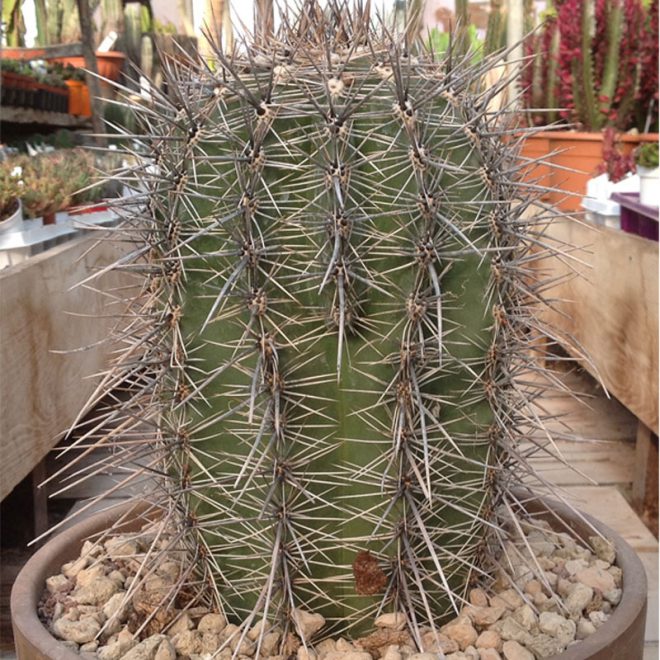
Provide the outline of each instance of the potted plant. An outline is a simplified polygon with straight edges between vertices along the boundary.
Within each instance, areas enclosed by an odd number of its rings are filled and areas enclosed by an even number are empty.
[[[126,57],[121,51],[96,51],[98,75],[112,82],[118,82]],[[53,58],[52,61],[58,62],[64,65],[68,64],[76,68],[85,68],[84,56],[68,56]]]
[[[640,191],[639,200],[641,204],[658,207],[660,204],[660,178],[659,155],[658,142],[654,143],[648,143],[640,146],[635,154],[636,169],[640,179]]]
[[[92,184],[92,170],[89,162],[90,158],[82,149],[63,149],[57,151],[42,153],[32,157],[21,157],[18,161],[21,165],[23,173],[23,181],[22,198],[25,211],[29,217],[41,217],[44,225],[54,224],[56,212],[65,210],[72,205],[76,193]]]
[[[34,70],[28,64],[18,61],[7,59],[3,59],[0,64],[2,79],[2,104],[6,106],[30,108],[36,107],[36,103],[38,84]]]
[[[0,233],[5,233],[17,231],[21,229],[23,221],[22,207],[20,199],[22,190],[21,171],[20,167],[18,168],[10,161],[5,160],[0,163]]]
[[[47,66],[37,73],[38,79],[40,83],[40,94],[42,109],[52,112],[65,113],[68,111],[68,103],[69,91],[65,82],[58,71],[54,70],[51,66]]]
[[[88,89],[86,84],[84,71],[69,64],[65,66],[59,65],[62,77],[69,90],[69,98],[68,113],[77,116],[87,117],[91,115],[91,109]]]
[[[551,131],[539,132],[526,141],[522,156],[540,162],[529,175],[556,191],[549,191],[547,197],[564,211],[577,211],[586,190],[586,181],[597,174],[603,163],[603,130],[609,126],[616,130],[619,149],[629,155],[637,145],[646,141],[657,142],[658,121],[657,85],[658,1],[624,0],[614,3],[601,3],[594,0],[566,0],[547,12],[542,28],[527,38],[524,46],[531,63],[524,69],[522,80],[527,125],[554,124]],[[545,162],[559,166],[549,169],[544,167]]]
[[[178,92],[134,108],[142,128],[130,141],[143,158],[125,171],[126,182],[141,191],[123,210],[130,250],[115,266],[142,276],[140,291],[121,306],[120,351],[89,405],[119,385],[129,388],[87,426],[78,443],[113,445],[112,462],[126,471],[126,483],[152,473],[158,488],[140,496],[141,510],[122,508],[50,543],[13,587],[14,622],[20,657],[69,657],[36,619],[37,596],[63,559],[74,559],[84,536],[101,528],[130,531],[114,554],[114,566],[133,570],[120,602],[138,609],[126,635],[176,654],[160,633],[177,624],[191,656],[208,642],[215,657],[267,656],[313,658],[319,637],[369,635],[375,618],[387,614],[395,636],[406,638],[410,653],[439,647],[442,623],[462,612],[463,630],[471,585],[516,584],[526,572],[548,581],[529,547],[528,533],[547,529],[536,517],[542,510],[560,532],[597,535],[589,542],[626,563],[624,546],[586,518],[551,504],[531,488],[538,481],[521,446],[533,436],[534,452],[543,451],[543,421],[533,407],[542,380],[523,377],[536,370],[530,337],[539,290],[530,265],[539,221],[525,218],[530,203],[515,166],[517,154],[498,115],[486,109],[501,87],[478,84],[497,58],[430,57],[384,26],[377,30],[364,6],[309,3],[282,23],[277,34],[212,63],[192,59],[171,82]],[[622,594],[627,604],[583,646],[571,647],[563,658],[641,658],[646,594],[642,569],[633,552]],[[109,631],[85,609],[64,616],[54,630],[91,625],[78,641],[92,645]],[[188,622],[201,608],[212,611],[208,630],[193,633]],[[140,532],[143,514],[157,527]]]

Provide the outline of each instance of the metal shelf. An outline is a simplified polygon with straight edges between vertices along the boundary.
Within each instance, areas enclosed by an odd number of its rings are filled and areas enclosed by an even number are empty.
[[[10,106],[0,106],[0,122],[9,123],[48,125],[66,127],[82,127],[90,125],[91,119],[87,117],[80,117],[68,114],[32,109],[34,108],[22,108]]]

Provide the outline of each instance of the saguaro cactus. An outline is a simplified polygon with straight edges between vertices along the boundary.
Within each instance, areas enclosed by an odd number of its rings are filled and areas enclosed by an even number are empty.
[[[179,532],[174,541],[188,552],[185,597],[205,599],[247,628],[262,617],[305,639],[300,610],[324,614],[330,632],[363,630],[384,609],[403,612],[413,636],[462,606],[469,583],[481,577],[489,559],[519,527],[514,518],[522,506],[512,486],[533,475],[519,444],[543,425],[540,413],[531,406],[535,393],[529,333],[536,325],[531,305],[541,299],[543,288],[534,282],[530,247],[547,247],[523,217],[531,198],[518,181],[515,143],[505,127],[506,111],[490,112],[488,103],[508,81],[484,90],[480,82],[493,61],[471,64],[471,57],[437,59],[372,22],[365,8],[306,2],[297,17],[285,16],[275,37],[227,55],[219,51],[213,71],[205,62],[169,71],[169,94],[140,109],[144,158],[126,177],[137,178],[144,193],[131,201],[125,231],[139,246],[116,265],[144,276],[141,294],[130,302],[129,321],[120,337],[125,347],[91,403],[120,383],[133,382],[130,396],[97,423],[113,422],[114,461],[140,476],[150,471],[160,478],[152,506]],[[156,544],[146,558],[144,572],[163,555]]]

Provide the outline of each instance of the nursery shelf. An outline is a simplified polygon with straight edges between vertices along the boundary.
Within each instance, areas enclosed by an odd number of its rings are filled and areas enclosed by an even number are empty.
[[[80,117],[64,113],[59,113],[33,109],[34,108],[21,108],[9,106],[2,106],[0,109],[0,121],[8,123],[33,124],[47,125],[67,127],[80,127],[90,125],[90,118]]]
[[[112,225],[117,222],[118,216],[112,211],[102,211],[76,216],[72,216],[65,212],[57,213],[55,224],[43,225],[41,219],[23,221],[22,230],[0,235],[0,270],[7,267],[13,266],[33,256],[62,243],[94,230]]]
[[[546,298],[554,301],[554,310],[543,310],[542,318],[566,337],[573,337],[577,343],[565,342],[564,348],[574,357],[647,427],[657,434],[658,425],[658,243],[618,230],[590,225],[566,218],[554,221],[547,229],[547,236],[559,246],[573,246],[568,259],[547,258],[541,266],[545,275],[558,283],[551,291],[545,292]]]
[[[75,286],[121,257],[125,248],[112,242],[100,240],[98,236],[87,234],[46,251],[0,272],[0,296],[3,308],[12,312],[0,315],[0,373],[8,377],[0,378],[0,400],[3,404],[0,419],[0,436],[3,440],[3,460],[0,466],[0,499],[4,498],[47,454],[70,425],[98,382],[89,375],[102,372],[113,349],[113,345],[100,341],[108,337],[114,324],[111,296],[100,291],[120,291],[133,283],[126,273],[104,273],[94,286]],[[94,350],[73,350],[88,345]]]

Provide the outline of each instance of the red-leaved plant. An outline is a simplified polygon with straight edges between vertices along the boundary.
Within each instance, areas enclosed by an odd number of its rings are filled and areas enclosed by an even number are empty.
[[[609,126],[623,132],[635,128],[644,132],[658,126],[658,0],[652,0],[646,9],[641,0],[560,0],[548,14],[541,29],[526,39],[525,51],[531,62],[522,75],[524,98],[530,123],[538,125],[561,119],[582,130],[599,131]]]
[[[616,129],[612,126],[608,126],[604,129],[603,146],[602,151],[603,157],[603,161],[598,170],[600,174],[607,173],[609,180],[615,183],[622,180],[628,172],[634,172],[636,168],[635,163],[635,158],[633,153],[626,153],[621,150]]]

